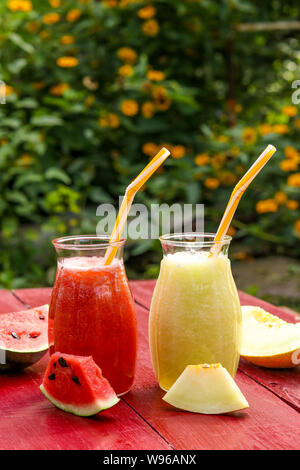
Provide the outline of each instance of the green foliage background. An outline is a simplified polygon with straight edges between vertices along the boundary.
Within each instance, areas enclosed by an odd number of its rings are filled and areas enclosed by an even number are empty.
[[[236,239],[242,247],[239,258],[273,252],[299,256],[299,208],[290,209],[275,197],[279,191],[288,200],[299,201],[299,183],[291,185],[289,177],[298,173],[298,154],[300,150],[298,109],[291,112],[283,110],[291,104],[292,82],[300,77],[299,31],[291,29],[253,32],[238,32],[239,23],[290,21],[299,19],[298,1],[259,0],[249,1],[175,0],[139,1],[61,0],[55,9],[53,1],[38,0],[26,3],[33,6],[22,11],[25,1],[19,0],[20,8],[6,0],[0,3],[0,77],[9,87],[6,105],[0,105],[0,213],[1,217],[0,286],[10,288],[52,283],[55,263],[50,239],[63,234],[94,233],[97,221],[95,208],[102,202],[116,202],[124,189],[149,160],[144,144],[168,145],[177,157],[167,161],[162,172],[154,176],[136,201],[147,203],[175,202],[206,203],[206,231],[215,231],[234,184],[269,142],[278,148],[276,156],[257,179],[241,203],[233,225]],[[128,244],[127,265],[131,277],[156,275],[160,254],[158,242]],[[161,86],[168,101],[164,110],[156,108],[152,117],[145,117],[142,110],[143,102],[153,102],[156,88]],[[125,63],[117,55],[121,47],[132,48],[136,53],[132,75],[125,77],[118,71]],[[139,10],[146,5],[155,6],[155,15],[149,20],[158,22],[151,35],[145,33],[144,26],[149,19],[140,18]],[[123,100],[134,100],[140,107],[132,117],[122,111]],[[59,67],[56,60],[65,56],[78,58],[78,65],[70,68]],[[287,160],[285,153],[291,146],[294,153],[292,170],[283,170],[279,162]],[[156,82],[146,77],[150,69],[164,72],[163,80]],[[61,16],[55,24],[46,24],[43,18],[47,13],[56,13]],[[118,118],[116,127],[100,125],[110,113]],[[256,202],[270,199],[272,210],[257,210]],[[80,8],[80,17],[75,21],[68,21],[68,11]],[[74,44],[61,45],[61,38],[66,35],[74,35]],[[53,87],[63,83],[69,85],[65,92],[53,94]],[[199,165],[199,154],[209,156],[209,162]],[[260,124],[269,124],[268,135],[263,135]],[[207,182],[208,177],[218,181],[215,189]]]

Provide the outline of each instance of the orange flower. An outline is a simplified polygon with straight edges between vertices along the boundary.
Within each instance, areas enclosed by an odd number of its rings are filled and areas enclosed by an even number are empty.
[[[153,116],[155,112],[155,106],[153,102],[148,101],[144,103],[143,104],[141,110],[144,117],[148,119],[153,117]]]
[[[129,99],[128,100],[124,100],[121,104],[121,109],[122,113],[128,116],[135,116],[138,112],[139,108],[138,104],[135,100]]]
[[[204,185],[208,188],[211,189],[217,189],[219,187],[220,183],[218,179],[214,178],[210,177],[212,178],[208,178],[204,181]]]
[[[59,67],[66,68],[71,68],[77,66],[79,62],[77,58],[70,56],[66,56],[58,58],[56,62]]]
[[[216,154],[211,158],[212,167],[216,169],[220,169],[222,167],[225,160],[225,156],[222,154]]]
[[[110,113],[105,116],[100,117],[98,122],[101,127],[105,127],[118,128],[120,124],[120,120],[118,116],[117,115],[113,113]]]
[[[153,91],[153,95],[156,106],[158,110],[162,111],[166,111],[170,107],[171,103],[171,101],[167,95],[167,93],[166,89],[162,86],[157,86]]]
[[[289,176],[288,180],[287,181],[288,186],[293,187],[300,187],[300,173],[296,173],[294,174]]]
[[[102,0],[102,2],[105,6],[109,8],[113,8],[117,6],[118,6],[118,1],[116,0]]]
[[[294,228],[298,237],[300,238],[300,220],[297,220],[294,225]]]
[[[149,80],[154,81],[161,81],[165,79],[165,74],[163,72],[154,70],[149,70],[146,75]]]
[[[151,20],[148,20],[143,24],[142,29],[143,33],[148,36],[155,36],[158,34],[160,27],[159,29],[159,25],[157,21],[153,19],[149,19]]]
[[[273,126],[273,132],[277,133],[278,134],[285,134],[289,132],[289,127],[285,124],[278,124]]]
[[[272,212],[276,212],[278,210],[278,206],[277,202],[273,199],[267,199],[265,200],[264,200],[257,202],[256,207],[256,211],[261,214],[266,213]]]
[[[61,16],[57,13],[49,13],[45,15],[44,15],[42,19],[43,23],[48,24],[46,25],[51,25],[59,22],[61,18]]]
[[[55,96],[60,96],[64,94],[64,92],[70,89],[70,85],[67,83],[60,83],[56,85],[55,85],[50,88],[50,94],[54,95]]]
[[[138,16],[143,19],[149,19],[156,15],[156,9],[152,5],[148,5],[138,10]]]
[[[85,100],[85,102],[84,103],[87,108],[90,108],[94,102],[95,100],[95,95],[93,94],[89,94]]]
[[[151,142],[150,142],[143,144],[142,150],[144,154],[150,157],[152,157],[156,154],[158,150],[158,146],[155,144]]]
[[[32,11],[32,2],[29,0],[9,0],[7,3],[7,7],[12,11],[19,11],[28,12]]]
[[[124,62],[132,65],[133,64],[136,62],[137,58],[137,53],[132,49],[128,47],[123,47],[119,49],[118,48],[117,54],[118,58]]]
[[[295,210],[298,209],[299,204],[298,201],[294,200],[288,200],[286,203],[286,207],[291,210]]]
[[[12,87],[8,85],[4,85],[5,89],[5,96],[7,97],[14,93],[16,93],[16,90]],[[0,82],[0,90],[3,86]]]
[[[40,81],[38,82],[34,82],[32,85],[33,89],[36,90],[40,90],[44,88],[45,87],[45,83],[44,81]]]
[[[31,165],[33,161],[33,157],[31,155],[27,154],[22,154],[18,159],[16,162],[17,166],[29,166]]]
[[[284,148],[284,153],[286,157],[286,158],[293,159],[298,159],[299,157],[298,150],[293,147],[289,146]]]
[[[294,117],[298,112],[297,107],[295,106],[289,105],[291,106],[286,106],[282,108],[281,112],[286,115],[290,117]]]
[[[71,9],[67,14],[66,18],[68,22],[73,22],[77,21],[82,14],[82,11],[79,9]]]
[[[132,75],[133,73],[133,69],[131,65],[127,64],[126,64],[122,66],[121,66],[118,71],[119,74],[124,77],[128,77]]]
[[[75,41],[75,37],[71,35],[65,35],[63,36],[62,36],[60,40],[61,44],[66,45],[73,44]]]
[[[243,131],[242,134],[242,138],[243,142],[247,145],[251,145],[252,144],[256,141],[257,135],[256,130],[250,127],[246,127]]]
[[[26,30],[31,33],[35,33],[39,28],[40,27],[40,23],[37,21],[29,21],[26,25]]]
[[[194,159],[195,164],[198,166],[203,166],[209,164],[210,160],[210,158],[207,153],[206,155],[205,153],[203,154],[198,154]]]
[[[273,130],[271,125],[270,125],[266,123],[259,125],[259,131],[262,136],[268,135],[268,134],[272,133]]]
[[[231,186],[236,182],[237,178],[235,174],[229,171],[222,171],[219,175],[219,179],[221,184],[225,186]]]
[[[300,118],[298,118],[294,120],[294,124],[296,128],[300,129]]]
[[[287,202],[287,195],[282,191],[278,191],[277,193],[276,191],[274,198],[275,200],[279,205],[284,204]]]
[[[290,159],[285,159],[280,162],[280,168],[284,171],[286,172],[293,171],[297,170],[298,166],[298,162]]]
[[[184,146],[182,145],[175,145],[177,146],[172,146],[171,150],[171,154],[173,158],[178,159],[183,158],[185,156],[186,150]]]
[[[59,8],[61,5],[61,0],[49,0],[50,5],[54,8]]]

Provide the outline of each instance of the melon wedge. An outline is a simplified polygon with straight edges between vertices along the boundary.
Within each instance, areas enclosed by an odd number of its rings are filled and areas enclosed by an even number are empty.
[[[250,362],[257,365],[269,368],[287,368],[294,367],[300,364],[300,322],[296,324],[288,323],[258,307],[252,306],[242,306],[242,337],[241,356]]]
[[[226,413],[248,408],[249,404],[229,373],[221,364],[201,364],[199,365],[188,365],[163,398],[163,400],[175,407],[187,411],[206,414],[219,414]]]

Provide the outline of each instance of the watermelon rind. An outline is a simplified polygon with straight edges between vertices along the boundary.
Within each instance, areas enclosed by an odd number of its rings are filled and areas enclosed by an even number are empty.
[[[48,341],[37,348],[27,349],[22,351],[11,348],[4,347],[0,342],[0,358],[5,357],[5,364],[0,363],[0,372],[10,371],[23,369],[32,365],[39,361],[47,352],[49,348]],[[49,304],[44,305],[34,308],[41,309],[49,309]]]
[[[57,407],[65,411],[75,415],[84,417],[96,415],[100,412],[110,408],[119,402],[121,400],[116,396],[106,400],[101,400],[97,399],[92,403],[90,405],[86,405],[78,406],[70,404],[63,403],[55,399],[47,392],[43,385],[40,385],[40,389],[44,396]]]

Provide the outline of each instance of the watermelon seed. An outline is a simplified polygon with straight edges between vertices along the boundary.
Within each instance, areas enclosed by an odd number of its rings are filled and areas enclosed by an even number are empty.
[[[62,357],[61,356],[58,360],[58,361],[61,366],[61,367],[65,368],[63,367],[68,367],[68,365],[64,358]]]
[[[81,386],[81,384],[79,378],[77,376],[73,376],[72,379],[74,383],[80,386]]]
[[[19,340],[20,338],[17,333],[13,332],[11,332],[12,337]]]
[[[45,320],[45,317],[43,316],[39,316],[40,321],[41,320]]]
[[[55,380],[55,374],[53,373],[49,375],[48,378],[50,380]]]
[[[39,335],[35,334],[31,336],[31,338],[35,338],[34,339],[38,337],[38,336]]]
[[[56,362],[55,363],[54,361],[53,366],[56,367]]]

